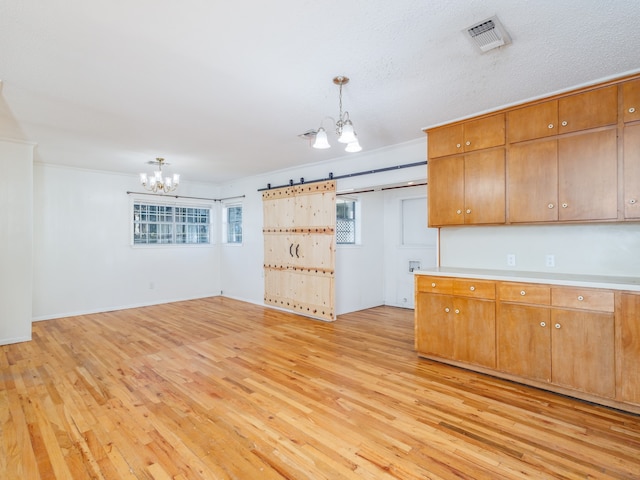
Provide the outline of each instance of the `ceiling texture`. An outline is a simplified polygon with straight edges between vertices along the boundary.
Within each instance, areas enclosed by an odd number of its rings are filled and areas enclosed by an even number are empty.
[[[35,162],[135,174],[150,169],[146,163],[161,155],[187,180],[223,184],[246,176],[354,155],[425,137],[421,129],[640,69],[640,1],[636,0],[455,0],[277,0],[269,2],[258,0],[0,0],[0,137],[36,143]],[[331,150],[317,150],[298,135],[319,127],[324,116],[338,117],[338,88],[331,80],[341,74],[352,80],[343,89],[344,108],[348,110],[364,151],[347,155],[330,132]],[[483,53],[469,40],[465,29],[496,14],[513,40],[511,44]]]

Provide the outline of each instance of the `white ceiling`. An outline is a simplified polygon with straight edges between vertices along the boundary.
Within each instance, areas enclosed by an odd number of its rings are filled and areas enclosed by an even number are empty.
[[[181,0],[0,0],[0,137],[35,142],[38,162],[131,173],[149,170],[148,161],[162,155],[184,179],[222,183],[258,173],[337,158],[345,154],[330,132],[333,149],[317,151],[297,135],[318,127],[324,116],[338,116],[338,90],[331,78],[344,74],[352,80],[344,89],[344,106],[349,112],[365,152],[425,137],[421,128],[640,69],[640,0],[525,0],[272,0]],[[481,54],[465,35],[463,29],[496,14],[514,40],[511,45]]]

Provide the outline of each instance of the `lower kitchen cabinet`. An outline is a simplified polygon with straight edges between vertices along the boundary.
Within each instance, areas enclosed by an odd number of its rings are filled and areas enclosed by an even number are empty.
[[[640,294],[596,288],[562,286],[417,275],[415,320],[416,348],[419,355],[463,367],[618,408],[640,413]]]

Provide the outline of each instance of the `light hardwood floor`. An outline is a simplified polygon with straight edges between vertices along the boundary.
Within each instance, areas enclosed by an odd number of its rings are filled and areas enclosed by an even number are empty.
[[[413,347],[413,311],[383,306],[338,317],[336,323],[326,323],[220,297],[34,323],[32,342],[0,347],[0,478],[12,480],[61,479],[348,479],[357,478],[374,479],[605,479],[640,478],[640,417],[418,358]]]

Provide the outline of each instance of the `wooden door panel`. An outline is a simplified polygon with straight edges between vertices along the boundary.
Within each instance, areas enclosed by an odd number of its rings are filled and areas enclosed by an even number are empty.
[[[502,303],[500,307],[497,322],[497,362],[499,370],[537,380],[547,382],[551,382],[551,336],[550,309],[526,305],[518,305]]]
[[[640,120],[640,79],[629,81],[622,84],[623,95],[624,122],[628,122]]]
[[[312,229],[321,233],[333,233],[336,221],[335,192],[335,181],[317,182],[310,184],[296,186],[295,209],[294,221],[296,230],[307,230]]]
[[[496,363],[495,334],[495,301],[480,300],[454,297],[454,359],[495,369]]]
[[[505,114],[501,113],[476,120],[472,120],[464,123],[464,150],[467,152],[497,146],[505,145]]]
[[[557,99],[539,104],[510,111],[507,115],[508,133],[508,141],[511,143],[540,138],[558,134],[558,104]]]
[[[263,230],[274,231],[288,229],[292,227],[294,222],[295,205],[294,192],[293,188],[283,188],[264,191],[262,195],[263,199]]]
[[[463,124],[455,124],[455,125],[439,128],[437,128],[428,132],[427,146],[428,146],[428,158],[435,158],[464,152],[463,143]]]
[[[614,325],[613,314],[571,310],[551,309],[552,329],[552,383],[580,390],[589,393],[611,398],[615,396]]]
[[[558,118],[560,123],[559,128],[559,133],[565,133],[589,129],[601,126],[612,125],[617,122],[618,102],[617,85],[613,85],[608,87],[599,88],[595,90],[568,96],[559,100],[558,110],[559,110]]]
[[[331,234],[307,234],[297,234],[291,238],[293,246],[292,249],[296,268],[311,270],[318,270],[322,272],[333,272],[334,267],[335,247],[335,235]]]
[[[624,154],[623,167],[624,189],[624,217],[630,219],[636,219],[640,218],[640,123],[639,125],[627,126],[624,129]]]
[[[264,263],[265,267],[276,268],[286,268],[293,263],[295,256],[295,245],[291,235],[287,233],[282,233],[264,232]]]
[[[558,216],[559,220],[604,220],[617,218],[617,134],[615,129],[594,132],[558,139],[559,170],[558,174],[559,188],[559,211]]]
[[[558,157],[556,140],[550,140],[521,145],[512,145],[509,152],[507,181],[509,221],[513,223],[524,222],[541,222],[556,221],[558,217]]]
[[[619,370],[618,377],[620,383],[619,390],[620,396],[619,400],[640,404],[640,299],[640,294],[621,294],[621,314],[619,318],[619,338],[616,348],[619,360],[618,366]]]
[[[420,312],[420,317],[416,319],[416,348],[419,353],[447,358],[454,358],[454,352],[453,344],[454,340],[454,328],[453,309],[451,297],[424,293],[418,293],[416,298],[417,306],[417,311]]]
[[[464,205],[464,157],[453,157],[430,159],[428,165],[428,198],[429,226],[454,225],[460,225],[464,223],[463,209]]]
[[[465,215],[464,220],[466,224],[489,224],[505,222],[506,189],[505,182],[505,149],[496,149],[496,150],[477,152],[465,155],[464,172],[464,179]]]

